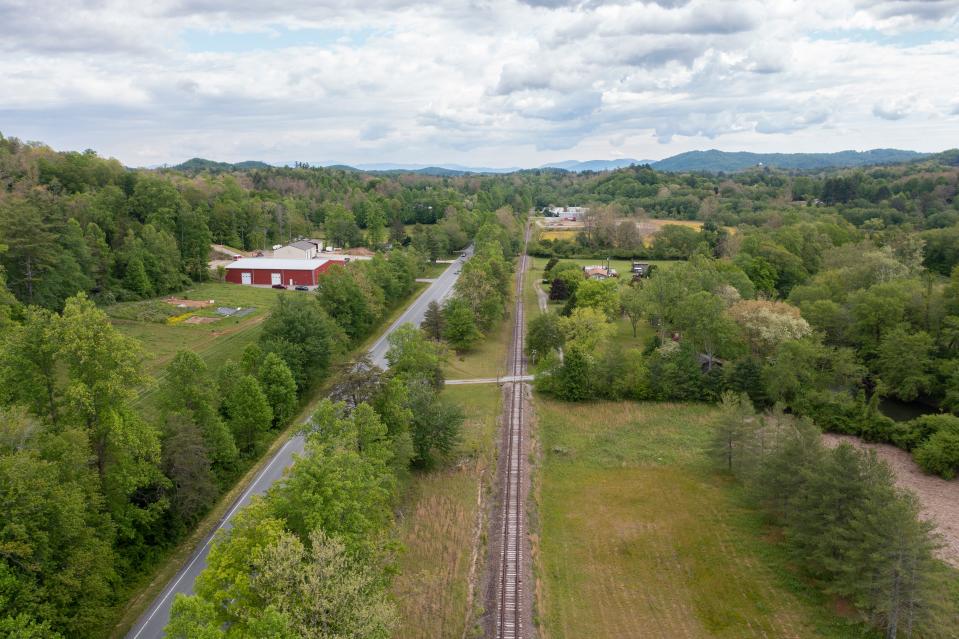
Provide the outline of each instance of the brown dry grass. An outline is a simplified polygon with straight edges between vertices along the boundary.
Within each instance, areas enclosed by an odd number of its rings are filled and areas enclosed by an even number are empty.
[[[477,615],[475,591],[471,591],[470,581],[482,538],[476,532],[485,530],[483,499],[487,493],[492,479],[498,418],[501,411],[501,392],[496,385],[448,387],[444,392],[447,398],[463,406],[467,416],[463,441],[455,461],[445,468],[412,476],[400,510],[399,527],[400,540],[404,549],[399,558],[399,573],[394,582],[393,590],[399,609],[400,623],[394,635],[397,639],[460,638],[471,632]]]

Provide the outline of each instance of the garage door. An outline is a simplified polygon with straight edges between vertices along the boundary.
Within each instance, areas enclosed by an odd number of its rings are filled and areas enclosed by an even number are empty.
[[[241,281],[243,285],[252,285],[252,273],[246,272],[241,273]]]
[[[271,273],[271,285],[278,285],[282,284],[282,273]]]

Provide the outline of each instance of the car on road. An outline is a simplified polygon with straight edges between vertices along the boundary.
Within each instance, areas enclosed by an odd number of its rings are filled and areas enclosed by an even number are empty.
[[[272,288],[277,289],[284,289],[284,291],[287,287],[285,285],[281,284],[274,284],[273,283]]]
[[[309,291],[309,287],[304,285],[298,285],[293,288],[298,291]]]

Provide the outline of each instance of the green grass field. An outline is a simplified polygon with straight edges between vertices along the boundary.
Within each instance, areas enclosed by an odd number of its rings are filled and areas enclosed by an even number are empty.
[[[398,639],[430,639],[440,637],[460,638],[474,624],[474,611],[482,602],[482,592],[470,593],[471,570],[482,570],[481,544],[485,538],[486,528],[481,500],[487,500],[495,462],[495,446],[498,420],[501,410],[501,389],[495,385],[448,387],[443,392],[446,398],[462,406],[466,414],[463,441],[452,462],[444,468],[428,472],[417,472],[411,476],[401,502],[398,531],[403,550],[399,557],[399,573],[394,582],[393,591],[398,605],[400,622],[394,636]]]
[[[629,403],[568,404],[537,397],[536,410],[543,461],[535,479],[539,524],[536,549],[537,617],[544,638],[699,637],[861,637],[863,631],[834,615],[828,603],[794,576],[774,531],[766,530],[759,515],[745,505],[738,487],[713,471],[703,453],[717,409],[703,405]]]
[[[439,277],[450,265],[446,263],[428,263],[424,271],[419,277],[424,278],[431,279]]]
[[[197,310],[194,314],[201,317],[219,317],[213,309],[218,306],[243,307],[255,307],[255,312],[241,318],[225,317],[214,322],[202,324],[189,324],[182,322],[172,325],[163,322],[143,321],[112,318],[112,324],[123,333],[140,341],[144,351],[144,371],[157,381],[162,378],[165,368],[179,350],[190,350],[198,354],[206,363],[209,369],[214,372],[229,358],[239,359],[245,347],[258,338],[263,322],[279,295],[306,295],[302,292],[249,287],[226,283],[203,283],[176,295],[177,298],[193,300],[214,300],[213,306]],[[155,393],[157,384],[140,389],[138,403],[145,408],[149,408],[151,398]],[[124,314],[126,303],[105,309],[108,314]]]

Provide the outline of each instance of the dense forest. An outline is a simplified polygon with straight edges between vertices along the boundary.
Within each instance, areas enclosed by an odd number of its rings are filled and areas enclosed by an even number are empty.
[[[251,512],[210,562],[227,570],[254,540],[264,552],[248,558],[258,582],[202,581],[194,599],[180,600],[171,632],[176,636],[216,636],[225,621],[241,636],[260,636],[277,628],[295,629],[310,612],[269,594],[287,566],[309,566],[331,607],[347,598],[358,605],[336,611],[336,622],[364,636],[383,636],[392,614],[384,594],[390,568],[389,511],[406,467],[430,465],[452,447],[461,416],[438,395],[445,345],[466,352],[507,312],[513,258],[519,249],[517,215],[550,205],[588,205],[585,227],[574,239],[534,239],[531,252],[550,258],[544,284],[564,308],[531,321],[529,339],[540,390],[573,401],[605,398],[724,401],[737,454],[727,465],[746,482],[758,482],[786,462],[775,448],[756,454],[755,439],[768,433],[788,451],[802,443],[807,423],[904,447],[926,470],[950,477],[959,470],[959,156],[950,152],[908,164],[806,172],[757,168],[730,174],[666,174],[644,166],[599,173],[541,170],[502,175],[369,174],[341,169],[250,167],[132,170],[92,152],[56,152],[40,144],[0,139],[0,635],[77,637],[100,636],[142,571],[185,535],[297,410],[412,291],[425,263],[475,242],[476,256],[465,265],[454,296],[429,312],[423,327],[394,334],[389,373],[352,363],[335,376],[333,399],[312,418],[309,458]],[[311,234],[339,246],[368,246],[378,252],[373,260],[332,269],[314,295],[280,297],[253,344],[215,372],[188,350],[176,355],[158,384],[157,414],[139,411],[133,391],[148,384],[141,345],[115,329],[103,309],[111,304],[161,296],[217,276],[208,268],[213,243],[250,251]],[[639,282],[586,280],[571,256],[672,259]],[[799,534],[802,549],[824,531],[812,513],[782,505],[809,502],[810,486],[787,486],[757,498]],[[816,451],[805,474],[882,475],[865,461]],[[609,339],[611,323],[625,317],[656,329],[642,348],[621,350]],[[926,539],[905,496],[893,514],[921,550],[906,559],[926,566]],[[923,404],[931,415],[894,423],[877,408],[882,397]],[[887,565],[879,563],[872,593],[852,592],[881,626],[889,611],[876,597]],[[702,221],[701,228],[667,225],[649,240],[636,231],[637,220]],[[861,504],[882,502],[890,487],[881,477],[860,492]],[[753,407],[774,416],[747,433],[735,427]],[[325,565],[349,566],[357,580],[336,584],[321,574]],[[319,476],[343,476],[343,494],[324,494],[315,484]],[[850,578],[825,561],[817,570],[845,589]],[[931,581],[921,581],[903,607],[922,600]],[[309,520],[309,513],[341,512],[338,521]],[[823,556],[847,552],[847,547],[817,548]]]

